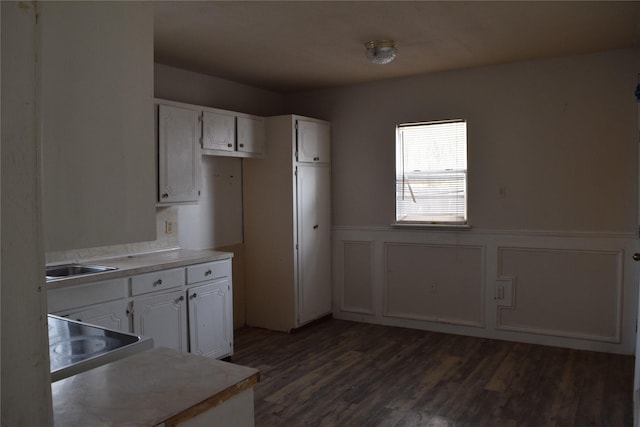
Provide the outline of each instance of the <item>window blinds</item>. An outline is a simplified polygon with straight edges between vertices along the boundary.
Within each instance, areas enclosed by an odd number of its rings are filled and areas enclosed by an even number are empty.
[[[466,122],[462,120],[403,124],[397,127],[396,160],[396,221],[410,223],[465,224],[467,220],[467,152]]]

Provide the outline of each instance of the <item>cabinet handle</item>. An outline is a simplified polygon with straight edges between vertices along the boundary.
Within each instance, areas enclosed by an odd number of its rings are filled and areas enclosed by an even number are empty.
[[[195,299],[197,297],[197,293],[193,293],[191,296],[191,299]]]
[[[313,161],[314,160],[315,161],[319,161],[320,158],[318,157],[314,157]]]
[[[212,273],[212,269],[211,271],[210,269],[206,271],[204,275],[206,276],[210,276]]]
[[[153,282],[153,285],[154,287],[162,284],[162,279],[158,279],[157,281]]]
[[[244,147],[244,144],[240,143],[242,144],[239,144],[239,147],[242,147],[240,148]]]
[[[161,197],[164,198],[168,198],[169,194],[168,196],[168,193],[163,193]]]
[[[313,228],[315,230],[316,228],[317,230],[319,226],[316,224]]]
[[[227,146],[228,147],[230,148],[234,146],[230,143],[228,143]]]
[[[177,300],[177,302],[185,301],[184,300],[184,296],[180,296]]]

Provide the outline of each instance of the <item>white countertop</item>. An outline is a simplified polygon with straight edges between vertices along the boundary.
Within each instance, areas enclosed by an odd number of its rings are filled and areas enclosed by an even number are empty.
[[[259,380],[259,372],[255,369],[201,356],[164,348],[156,348],[108,364],[53,383],[52,387],[54,426],[90,426],[95,427],[120,426],[154,426],[172,418],[188,418],[210,409],[254,386]]]
[[[94,265],[102,265],[114,267],[118,269],[99,273],[91,274],[59,279],[47,282],[47,289],[55,289],[80,284],[84,284],[145,273],[165,269],[181,267],[192,264],[232,258],[234,253],[209,250],[196,250],[177,249],[112,258],[94,259],[84,263]]]

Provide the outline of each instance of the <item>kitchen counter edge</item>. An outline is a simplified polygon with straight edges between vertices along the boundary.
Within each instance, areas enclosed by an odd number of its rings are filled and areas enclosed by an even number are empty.
[[[260,372],[256,369],[162,347],[145,351],[53,383],[52,387],[54,426],[86,425],[117,426],[155,426],[167,421],[184,421],[222,404],[234,396],[251,388],[260,381]]]
[[[113,258],[95,259],[82,263],[93,265],[103,265],[117,268],[118,269],[104,272],[52,280],[46,283],[47,290],[58,289],[77,285],[81,285],[137,275],[167,269],[185,267],[191,265],[233,258],[233,253],[211,250],[196,250],[176,249],[172,250],[117,257]]]

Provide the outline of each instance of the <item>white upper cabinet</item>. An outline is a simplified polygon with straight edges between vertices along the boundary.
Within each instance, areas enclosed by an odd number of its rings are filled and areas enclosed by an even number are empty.
[[[214,108],[158,99],[156,99],[156,103],[198,111],[201,115],[202,121],[198,136],[202,150],[200,154],[230,157],[257,158],[264,157],[266,149],[266,122],[264,117]]]
[[[46,252],[155,240],[156,236],[154,135],[153,94],[153,11],[151,3],[137,2],[38,2],[38,16],[41,32],[39,39],[41,138],[43,178],[43,218]]]
[[[203,111],[203,138],[202,142],[203,154],[234,157],[264,157],[266,151],[265,146],[266,135],[265,124],[265,118],[246,114],[223,110],[201,107]]]
[[[202,135],[202,148],[207,149],[219,150],[232,152],[235,150],[236,134],[236,119],[234,115],[216,113],[205,111],[203,112]]]
[[[259,117],[237,117],[237,151],[244,153],[251,153],[259,155],[265,155],[265,142],[266,138],[265,127],[265,122],[263,118]]]
[[[159,104],[158,109],[158,203],[174,203],[197,202],[200,192],[201,159],[200,142],[200,111],[192,109]]]
[[[297,125],[297,159],[299,162],[330,163],[330,124],[304,120],[298,120]]]

